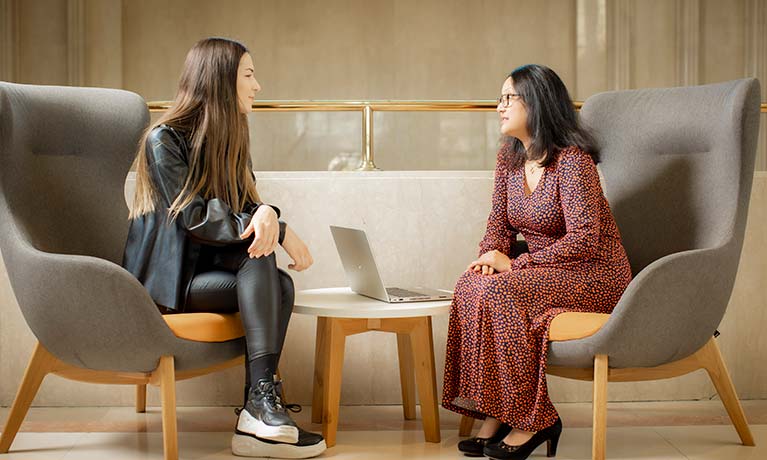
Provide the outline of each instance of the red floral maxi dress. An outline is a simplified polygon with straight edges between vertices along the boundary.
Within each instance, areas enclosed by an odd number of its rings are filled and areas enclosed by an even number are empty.
[[[548,395],[545,370],[546,365],[548,329],[554,316],[565,311],[610,313],[632,277],[618,229],[602,191],[596,167],[590,156],[577,148],[571,147],[561,151],[557,159],[546,167],[537,187],[527,196],[523,167],[510,169],[503,153],[498,154],[492,207],[485,235],[480,244],[480,255],[495,249],[508,255],[519,230],[529,245],[529,251],[514,259],[509,272],[486,275],[467,270],[457,282],[449,320],[442,405],[446,408],[479,419],[491,416],[513,427],[527,431],[538,431],[554,423],[558,415]]]

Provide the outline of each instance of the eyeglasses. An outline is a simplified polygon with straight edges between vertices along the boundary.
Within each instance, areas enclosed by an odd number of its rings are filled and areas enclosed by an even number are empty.
[[[513,102],[513,97],[519,97],[520,95],[521,94],[513,93],[506,93],[508,94],[503,94],[498,98],[497,103],[497,104],[503,106],[501,107],[506,108],[510,107]]]

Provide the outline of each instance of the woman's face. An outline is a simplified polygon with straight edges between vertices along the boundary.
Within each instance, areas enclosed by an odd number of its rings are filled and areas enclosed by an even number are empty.
[[[507,136],[511,136],[524,141],[528,139],[529,135],[527,131],[527,110],[521,98],[516,92],[511,78],[507,78],[502,86],[501,95],[501,100],[497,106],[497,111],[500,117],[500,129],[502,133]]]
[[[249,113],[252,109],[252,105],[255,99],[255,95],[261,88],[254,75],[254,65],[251,57],[249,53],[244,53],[240,60],[237,75],[237,95],[239,107],[241,113]]]

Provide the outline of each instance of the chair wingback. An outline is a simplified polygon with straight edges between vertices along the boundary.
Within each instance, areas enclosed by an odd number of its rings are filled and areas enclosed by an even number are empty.
[[[549,359],[552,364],[573,367],[591,367],[594,354],[608,354],[611,367],[651,367],[685,358],[704,345],[721,322],[731,295],[742,248],[753,176],[759,121],[760,90],[757,79],[745,79],[704,86],[608,92],[587,99],[581,113],[582,120],[594,131],[600,147],[606,195],[617,222],[635,277],[624,293],[607,323],[594,335],[585,339],[552,343]]]
[[[125,91],[104,89],[21,85],[2,82],[0,88],[0,198],[5,201],[11,220],[28,244],[41,251],[65,254],[91,255],[120,264],[128,227],[128,212],[124,198],[124,181],[138,146],[139,139],[148,122],[148,113],[145,103],[138,95]],[[4,218],[0,225],[0,231],[6,234],[8,221]]]
[[[668,254],[693,249],[712,248],[732,244],[730,250],[736,264],[742,244],[753,173],[755,148],[758,134],[759,85],[755,78],[703,86],[609,92],[596,95],[586,101],[581,113],[583,121],[594,130],[602,155],[601,169],[605,178],[606,194],[620,229],[625,247],[635,274],[654,261]]]
[[[132,275],[120,266],[129,222],[124,196],[124,183],[141,135],[149,120],[147,107],[139,95],[118,90],[34,86],[0,83],[0,246],[14,293],[26,322],[41,344],[57,358],[76,366],[95,369],[152,370],[156,365],[160,350],[171,350],[178,347],[147,291]]]

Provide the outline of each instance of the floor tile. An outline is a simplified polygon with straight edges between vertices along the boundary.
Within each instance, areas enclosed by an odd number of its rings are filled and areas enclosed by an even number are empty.
[[[767,424],[751,424],[757,447],[741,446],[734,429],[716,401],[676,403],[629,403],[611,404],[613,417],[608,419],[608,459],[626,460],[767,460]],[[151,406],[146,414],[138,414],[130,407],[108,408],[32,408],[8,455],[0,456],[0,460],[123,459],[161,460],[163,456],[160,410]],[[442,443],[425,443],[419,415],[417,420],[403,420],[401,406],[342,406],[336,444],[321,457],[344,460],[435,459],[464,459],[456,450],[458,417],[451,413],[441,413]],[[180,458],[192,460],[233,459],[230,450],[231,430],[235,417],[230,407],[179,407],[178,411]],[[557,456],[557,460],[591,460],[590,404],[559,406],[565,425]],[[750,418],[760,420],[767,406],[764,402],[744,402]],[[322,426],[310,423],[311,409],[306,408],[294,417],[301,426],[319,432]],[[677,424],[697,419],[698,425],[664,426],[663,420]],[[541,446],[531,458],[545,459],[545,446]],[[7,417],[7,408],[1,408],[0,421]]]
[[[608,428],[607,437],[607,458],[614,460],[686,460],[685,456],[676,448],[665,440],[651,427],[624,427]],[[592,430],[588,428],[575,428],[573,429],[565,429],[560,440],[557,456],[557,460],[591,460],[592,444]],[[538,448],[539,457],[545,457],[545,448]]]
[[[743,446],[733,426],[690,426],[660,427],[654,428],[662,437],[681,451],[691,460],[767,460],[767,425],[750,425],[751,430],[756,442],[754,447]]]
[[[83,435],[83,433],[18,433],[11,447],[9,453],[0,456],[4,460],[58,460],[68,453]]]
[[[31,408],[21,428],[23,432],[162,432],[160,407],[149,406],[146,413],[137,414],[132,407],[105,407],[59,408],[35,407]],[[645,426],[732,425],[720,401],[706,401],[652,402],[612,403],[608,405],[608,427]],[[383,406],[344,406],[340,408],[338,431],[421,430],[420,414],[416,420],[403,420],[401,406],[387,405]],[[179,431],[210,432],[223,432],[232,429],[236,419],[232,407],[182,407],[177,408]],[[567,428],[587,428],[591,426],[591,403],[559,403],[557,407]],[[767,424],[767,400],[742,401],[747,418],[751,424]],[[440,407],[440,425],[443,430],[456,429],[461,417]],[[294,415],[294,419],[305,429],[320,429],[319,425],[311,424],[311,406],[304,406],[303,411]],[[0,407],[0,424],[6,418],[8,409]]]
[[[89,433],[83,435],[68,453],[61,458],[68,460],[102,460],[106,458],[110,460],[163,460],[163,454],[162,433]],[[178,434],[180,459],[197,460],[233,459],[230,449],[231,432],[217,433],[206,432],[202,433],[187,432]]]

